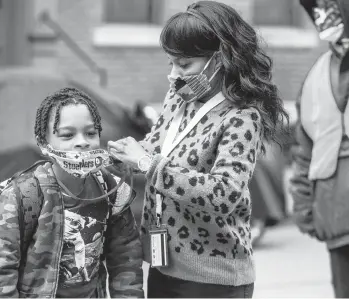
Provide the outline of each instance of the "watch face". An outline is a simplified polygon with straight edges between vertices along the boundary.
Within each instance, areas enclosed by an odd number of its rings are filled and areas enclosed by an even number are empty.
[[[138,163],[138,166],[140,170],[145,172],[149,169],[151,161],[150,157],[146,155],[146,156],[141,157]]]

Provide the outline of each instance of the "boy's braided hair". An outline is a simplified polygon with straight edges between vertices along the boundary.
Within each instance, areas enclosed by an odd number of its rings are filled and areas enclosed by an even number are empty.
[[[102,130],[101,121],[101,117],[99,113],[98,109],[95,103],[88,95],[81,91],[75,88],[66,87],[68,88],[63,88],[50,95],[46,97],[37,110],[36,115],[35,127],[34,129],[35,135],[39,144],[46,144],[46,132],[51,113],[55,107],[55,112],[53,129],[53,133],[57,132],[57,127],[60,117],[60,111],[62,107],[73,104],[82,104],[86,105],[90,112],[93,119],[95,129],[98,130],[99,136]]]

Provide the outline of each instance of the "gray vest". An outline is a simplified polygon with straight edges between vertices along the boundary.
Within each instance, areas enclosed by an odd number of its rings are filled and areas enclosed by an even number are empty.
[[[301,108],[301,121],[306,132],[313,142],[312,156],[310,166],[308,177],[310,180],[325,179],[333,175],[337,167],[338,159],[340,152],[343,135],[349,136],[349,105],[347,105],[343,114],[338,108],[332,92],[330,77],[330,69],[331,51],[328,51],[320,57],[309,73],[302,89]]]

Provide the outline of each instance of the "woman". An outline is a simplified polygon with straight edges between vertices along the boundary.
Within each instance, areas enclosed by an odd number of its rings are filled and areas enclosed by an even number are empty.
[[[148,281],[148,297],[252,297],[255,275],[250,227],[251,203],[248,184],[253,172],[258,154],[264,151],[263,141],[277,141],[276,127],[282,127],[284,118],[288,119],[275,85],[271,84],[271,60],[261,50],[254,30],[238,14],[233,8],[221,3],[210,1],[200,1],[189,6],[186,12],[176,14],[168,20],[161,34],[160,41],[172,68],[169,76],[170,88],[165,99],[162,112],[157,123],[140,144],[130,137],[108,144],[116,158],[145,173],[146,179],[145,198],[141,230],[145,261],[151,264]]]

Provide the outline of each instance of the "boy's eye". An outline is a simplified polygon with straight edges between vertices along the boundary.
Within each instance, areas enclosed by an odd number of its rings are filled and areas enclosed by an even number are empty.
[[[65,134],[60,134],[59,137],[68,138],[70,138],[74,135],[71,133],[63,133]]]
[[[90,131],[92,132],[88,132],[87,135],[90,136],[94,136],[98,133],[95,131]]]

